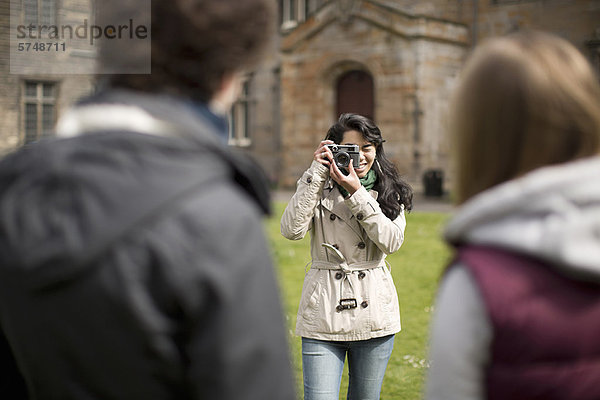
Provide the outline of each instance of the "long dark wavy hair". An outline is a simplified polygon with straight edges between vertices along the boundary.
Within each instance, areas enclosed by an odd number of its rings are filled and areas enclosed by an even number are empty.
[[[413,191],[410,185],[402,179],[396,167],[386,156],[383,147],[383,142],[385,141],[382,137],[380,129],[369,119],[361,115],[349,113],[340,114],[338,121],[328,130],[325,140],[333,140],[336,144],[340,144],[343,139],[344,133],[350,131],[356,131],[362,134],[363,138],[374,145],[376,150],[376,157],[372,167],[377,175],[377,181],[374,188],[378,193],[378,202],[385,216],[393,220],[401,213],[401,205],[404,205],[405,210],[410,211],[412,208]]]

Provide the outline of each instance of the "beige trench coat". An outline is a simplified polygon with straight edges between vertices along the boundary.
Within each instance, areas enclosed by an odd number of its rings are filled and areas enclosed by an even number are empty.
[[[296,191],[282,215],[281,230],[283,236],[292,240],[302,239],[310,229],[311,235],[311,249],[312,265],[305,277],[297,318],[296,335],[322,340],[345,341],[365,340],[397,333],[401,330],[398,298],[390,271],[386,266],[385,257],[399,249],[403,242],[406,223],[404,211],[393,222],[383,214],[376,199],[378,192],[366,190],[363,186],[349,198],[345,200],[329,178],[329,169],[314,160],[310,167],[298,181]],[[340,309],[340,304],[350,308]]]

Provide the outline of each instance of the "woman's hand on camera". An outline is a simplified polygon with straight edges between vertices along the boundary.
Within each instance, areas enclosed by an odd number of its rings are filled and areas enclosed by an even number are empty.
[[[325,140],[320,142],[319,146],[314,153],[314,160],[326,166],[330,167],[330,161],[333,160],[333,155],[331,151],[327,146],[335,143],[330,140]]]
[[[353,160],[350,160],[350,163],[347,168],[349,173],[346,176],[334,162],[330,163],[330,176],[333,180],[344,188],[351,195],[355,193],[359,189],[361,185],[359,178],[355,171],[353,167]]]

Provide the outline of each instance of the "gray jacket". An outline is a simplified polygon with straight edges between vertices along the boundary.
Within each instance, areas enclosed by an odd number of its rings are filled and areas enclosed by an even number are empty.
[[[464,204],[447,226],[444,239],[453,244],[462,243],[493,246],[531,256],[547,262],[549,267],[572,279],[600,283],[600,158],[596,157],[560,165],[541,168],[512,181],[506,182],[479,194]],[[482,298],[472,277],[460,265],[451,269],[442,281],[436,303],[436,309],[431,328],[430,366],[425,397],[429,400],[473,400],[485,398],[485,369],[489,359],[493,332]]]
[[[5,352],[11,351],[26,382],[30,399],[295,399],[284,326],[270,254],[263,234],[261,215],[269,209],[265,181],[255,165],[219,144],[223,126],[206,109],[194,108],[178,99],[111,91],[81,103],[59,125],[59,133],[73,138],[41,141],[4,159],[0,166],[0,325]],[[4,357],[3,372],[12,367]],[[13,393],[11,398],[27,398]]]
[[[403,243],[406,221],[403,211],[393,222],[383,214],[376,199],[377,195],[375,191],[368,192],[363,186],[345,201],[329,178],[329,169],[314,160],[310,167],[298,181],[296,191],[285,210],[281,220],[281,232],[287,239],[296,240],[303,238],[307,232],[311,232],[311,251],[312,265],[305,277],[297,318],[296,334],[305,337],[326,340],[346,341],[363,340],[397,333],[401,329],[398,299],[390,271],[386,265],[385,256],[398,250]],[[340,300],[347,300],[343,304],[354,307],[340,310]]]

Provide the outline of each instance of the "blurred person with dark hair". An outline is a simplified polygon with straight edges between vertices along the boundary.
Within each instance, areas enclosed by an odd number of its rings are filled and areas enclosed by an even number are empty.
[[[430,365],[425,398],[432,400],[475,399],[599,399],[600,392],[600,184],[600,86],[588,62],[571,44],[560,38],[542,32],[523,32],[489,40],[476,49],[466,65],[453,103],[452,124],[456,178],[455,197],[461,207],[446,227],[445,240],[455,248],[455,258],[446,272],[440,286],[431,330]]]
[[[395,166],[386,156],[383,145],[385,141],[379,128],[369,119],[361,115],[348,113],[341,115],[336,123],[332,125],[314,153],[311,165],[298,181],[296,191],[281,217],[281,233],[290,240],[301,240],[310,230],[311,242],[311,267],[305,276],[296,325],[296,334],[302,337],[302,352],[304,400],[333,400],[339,398],[340,384],[346,357],[349,374],[348,399],[374,400],[379,398],[386,368],[393,349],[395,335],[401,328],[398,298],[386,257],[399,250],[404,240],[404,232],[406,225],[405,212],[412,209],[412,189],[400,176]],[[332,150],[335,145],[356,146],[354,154]],[[354,156],[356,160],[344,166]]]
[[[273,30],[272,0],[196,0],[152,1],[151,8],[136,7],[138,1],[100,2],[98,16],[103,22],[117,21],[131,9],[143,21],[151,21],[151,74],[110,74],[105,88],[75,106],[57,124],[58,139],[43,140],[6,157],[0,165],[0,317],[3,369],[3,398],[60,399],[295,399],[283,318],[270,253],[263,232],[261,216],[269,212],[269,198],[265,176],[254,163],[224,146],[228,131],[225,115],[237,95],[241,71],[256,64]],[[141,60],[139,48],[119,48],[119,41],[111,41],[112,50],[101,53],[102,68],[121,72]],[[6,382],[17,364],[28,394],[15,392],[18,381]]]

